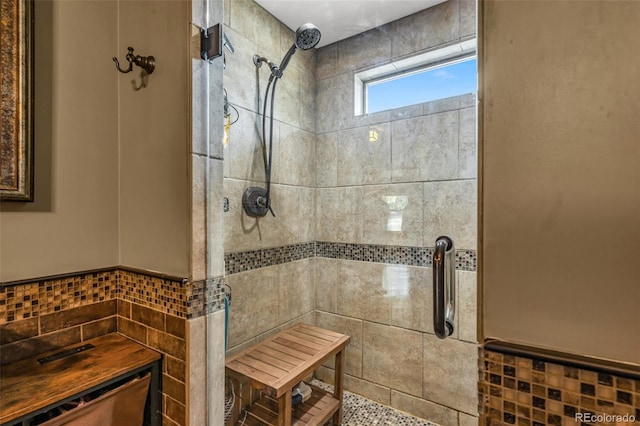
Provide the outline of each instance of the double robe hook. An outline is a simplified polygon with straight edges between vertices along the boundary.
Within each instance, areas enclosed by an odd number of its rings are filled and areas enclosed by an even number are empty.
[[[117,58],[113,56],[113,60],[116,64],[117,70],[123,73],[127,73],[132,71],[134,64],[144,69],[147,74],[152,74],[155,68],[155,58],[152,56],[142,56],[133,54],[135,48],[131,47],[128,47],[128,54],[126,55],[126,59],[129,63],[128,69],[122,69]]]

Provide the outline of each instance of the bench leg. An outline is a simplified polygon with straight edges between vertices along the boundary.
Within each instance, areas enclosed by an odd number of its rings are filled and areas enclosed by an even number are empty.
[[[292,414],[292,390],[288,390],[286,394],[282,395],[279,399],[278,426],[291,426]]]
[[[334,396],[339,402],[339,406],[336,412],[333,417],[333,424],[337,426],[342,424],[343,404],[344,373],[345,365],[345,351],[343,350],[336,354],[335,359]]]

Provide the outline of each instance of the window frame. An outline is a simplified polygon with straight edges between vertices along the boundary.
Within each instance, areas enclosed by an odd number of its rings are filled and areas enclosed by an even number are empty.
[[[377,111],[373,113],[368,112],[368,86],[381,83],[385,81],[392,80],[439,68],[477,58],[476,45],[478,41],[474,38],[435,49],[362,71],[354,73],[354,107],[354,115],[359,116],[378,113],[383,111]],[[403,108],[409,105],[389,109]]]

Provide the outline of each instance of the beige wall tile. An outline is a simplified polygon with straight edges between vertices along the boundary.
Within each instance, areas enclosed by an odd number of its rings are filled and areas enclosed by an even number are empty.
[[[338,67],[338,43],[334,43],[317,49],[317,57],[316,76],[317,80],[320,80],[336,76],[339,72]]]
[[[363,211],[362,192],[362,188],[356,187],[348,187],[344,188],[318,188],[316,191],[317,196],[316,203],[316,237],[318,241],[360,243],[362,240],[362,217]]]
[[[313,76],[313,69],[310,71],[305,68],[300,71],[299,76],[299,86],[300,128],[307,131],[315,134],[316,130],[316,82]],[[312,60],[305,60],[304,63],[311,62],[315,64],[315,48],[312,53],[307,52],[303,55],[298,56],[296,57],[313,58]]]
[[[337,184],[341,186],[386,183],[391,181],[391,135],[389,123],[375,125],[346,130],[338,133],[337,140]]]
[[[351,336],[350,342],[346,350],[346,361],[345,372],[353,376],[362,377],[363,361],[363,321],[347,317],[320,312],[316,312],[315,320],[316,326]],[[332,358],[323,364],[329,368],[334,368],[334,359]]]
[[[458,413],[454,410],[444,406],[393,390],[391,390],[391,406],[399,410],[404,411],[413,415],[439,424],[443,426],[454,426],[458,425]]]
[[[315,188],[298,187],[299,196],[299,235],[298,242],[306,242],[315,241],[316,207],[316,203]]]
[[[476,7],[477,2],[474,0],[459,0],[460,5],[459,10],[460,29],[459,27],[460,38],[472,37],[476,36],[477,31],[476,16]]]
[[[352,121],[352,117],[354,113],[354,84],[352,75],[349,73],[345,73],[336,76],[317,81],[317,93],[316,106],[317,114],[323,118],[317,121],[316,125],[316,129],[319,134],[339,130],[344,128]]]
[[[365,397],[385,405],[390,406],[391,404],[391,389],[386,387],[380,386],[374,383],[354,377],[350,375],[345,375],[345,389],[349,391]]]
[[[315,135],[306,131],[300,129],[286,124],[280,123],[279,140],[279,147],[277,160],[274,160],[273,168],[279,170],[277,183],[310,187],[315,187]]]
[[[389,62],[391,58],[391,39],[388,33],[388,26],[381,26],[338,42],[338,69],[340,73],[347,72],[365,67],[379,65]]]
[[[300,98],[299,94],[300,72],[296,67],[287,67],[284,72],[283,77],[277,81],[275,93],[276,93],[274,109],[274,115],[275,119],[285,122],[296,127],[300,127]],[[265,71],[262,76],[262,81],[265,81],[269,75]]]
[[[475,343],[477,342],[477,284],[476,280],[477,276],[476,272],[462,271],[456,271],[457,283],[457,307],[458,339]]]
[[[317,378],[322,381],[329,384],[333,385],[334,383],[334,370],[326,367],[324,366],[319,366],[315,373]]]
[[[223,160],[209,159],[207,162],[209,169],[209,173],[207,213],[207,253],[208,277],[218,277],[224,275],[224,240],[220,237],[224,235],[225,214],[223,210],[224,187],[223,180]]]
[[[435,114],[443,112],[457,110],[465,108],[475,107],[476,103],[476,94],[465,94],[457,96],[423,103],[423,113],[426,115]]]
[[[461,179],[476,179],[477,175],[477,156],[476,117],[476,107],[463,109],[459,111],[459,156],[458,163],[459,167],[458,176]]]
[[[389,323],[399,327],[426,332],[433,333],[433,286],[432,282],[433,268],[411,267],[403,265],[384,265],[385,281],[390,282],[389,287],[394,290],[389,299],[391,313]]]
[[[269,25],[271,20],[266,11],[253,0],[232,0],[229,5],[229,9],[225,10],[225,14],[228,14],[230,19],[230,27],[235,31],[241,34],[248,39],[256,42],[263,37],[269,36],[270,44],[274,44],[278,50],[280,42],[279,38],[279,32],[275,33],[274,24]],[[279,50],[273,51],[277,55]],[[252,52],[251,55],[258,52]]]
[[[426,246],[433,246],[437,237],[445,234],[452,238],[456,249],[476,249],[477,221],[477,189],[476,180],[429,182],[424,184],[425,198],[423,239]]]
[[[309,217],[301,217],[300,212],[298,187],[272,184],[272,207],[277,217],[273,217],[269,212],[265,217],[255,219],[246,215],[242,206],[242,195],[248,186],[259,186],[264,188],[264,185],[238,180],[224,179],[224,196],[229,199],[229,211],[224,214],[224,252],[233,252],[259,248],[276,247],[299,242],[300,221],[309,221]],[[309,223],[305,227],[308,233]]]
[[[278,320],[279,276],[278,267],[274,266],[228,275],[228,282],[233,290],[233,297],[229,314],[229,347],[233,347],[277,326]]]
[[[338,264],[338,260],[317,257],[314,259],[315,263],[315,306],[316,310],[331,313],[337,313],[337,307]]]
[[[265,217],[258,219],[258,224],[261,236],[263,247],[275,247],[282,246],[299,242],[299,227],[300,215],[299,194],[298,187],[272,184],[271,189],[272,198],[271,203],[272,208],[276,216],[275,217],[268,213]]]
[[[423,115],[424,105],[422,104],[416,104],[403,107],[371,113],[361,115],[354,117],[353,121],[354,125],[358,127],[389,122],[392,121],[417,117]]]
[[[206,424],[207,410],[207,397],[208,393],[207,384],[207,378],[208,374],[215,374],[209,368],[207,349],[211,346],[202,344],[207,338],[207,332],[206,317],[201,317],[187,321],[187,360],[186,364],[188,380],[188,385],[187,393],[189,397],[187,408],[190,425],[202,425]],[[224,341],[221,346],[224,347]]]
[[[229,176],[236,179],[251,180],[261,182],[265,182],[265,170],[261,139],[262,127],[261,117],[257,114],[249,112],[241,109],[242,118],[230,128],[228,145],[229,149],[229,156],[227,160],[229,163]],[[275,121],[273,136],[273,157],[272,182],[278,182],[280,169],[278,165],[279,151],[279,126]],[[268,136],[270,133],[268,122],[266,129]]]
[[[314,309],[314,297],[315,293],[314,280],[314,275],[312,265],[313,259],[306,259],[298,261],[286,263],[279,265],[280,282],[279,285],[279,297],[278,322],[283,323],[310,312]]]
[[[452,339],[440,339],[430,334],[424,334],[424,341],[423,398],[455,409],[470,414],[477,414],[478,401],[477,396],[478,362],[477,345]]]
[[[254,338],[255,339],[250,339],[238,345],[236,345],[232,347],[230,346],[227,350],[225,355],[228,357],[236,354],[237,353],[241,352],[241,351],[257,344],[257,340]]]
[[[392,178],[394,182],[421,181],[456,179],[458,174],[458,111],[453,111],[392,122]]]
[[[316,139],[316,181],[317,187],[332,187],[337,186],[337,132],[318,135]]]
[[[207,221],[206,186],[208,158],[199,155],[195,155],[191,154],[191,205],[190,268],[190,279],[194,281],[204,280],[207,276]]]
[[[478,426],[479,424],[479,419],[477,416],[473,416],[463,413],[459,413],[459,426]]]
[[[257,51],[253,53],[265,56],[271,61],[280,65],[281,59],[284,55],[281,46],[281,39],[282,35],[281,28],[283,24],[275,18],[268,12],[259,5],[258,7],[252,10],[253,13],[242,16],[245,25],[250,25],[252,28],[252,38],[257,44]],[[269,75],[269,68],[265,65],[260,71],[263,80]]]
[[[399,328],[364,321],[363,334],[363,379],[417,396],[422,395],[422,338],[421,333],[406,330]]]
[[[433,7],[401,19],[391,24],[392,55],[395,57],[406,55],[446,43],[450,41],[457,40],[459,31],[458,0],[447,1]]]
[[[255,42],[244,34],[226,26],[225,30],[227,37],[231,40],[236,52],[226,55],[226,67],[224,71],[224,85],[230,101],[246,110],[255,112],[262,109],[258,104],[258,88],[262,92],[266,86],[266,83],[260,85],[256,76],[256,68],[252,61],[253,55],[257,53],[257,46]],[[238,127],[239,122],[232,127]],[[246,120],[243,113],[243,120]]]
[[[207,70],[209,74],[208,85],[209,90],[208,109],[205,113],[210,117],[223,117],[224,113],[224,103],[219,101],[223,95],[223,62],[220,60],[208,65]],[[221,122],[216,120],[209,128],[208,141],[209,141],[208,150],[208,154],[210,157],[222,160],[223,156],[224,146],[221,142],[223,135],[223,126]],[[192,39],[192,49],[195,45],[198,56],[199,54],[200,43]],[[211,22],[219,22],[219,20],[212,19]],[[192,111],[196,108],[192,105]]]
[[[364,187],[364,209],[363,242],[367,244],[376,244],[422,246],[423,208],[423,191],[422,184],[395,184],[368,186]]]
[[[349,261],[342,260],[338,262],[337,314],[389,324],[391,313],[391,305],[388,293],[392,290],[393,280],[385,277],[385,265],[376,263]]]
[[[208,409],[207,414],[208,425],[212,426],[221,424],[224,420],[224,405],[225,373],[223,368],[225,360],[224,342],[225,326],[225,312],[221,310],[206,316],[207,348],[207,394],[206,405]],[[195,345],[201,345],[201,341],[196,341]],[[193,412],[188,414],[193,418]],[[188,423],[193,426],[198,423]],[[194,394],[190,394],[191,399]]]

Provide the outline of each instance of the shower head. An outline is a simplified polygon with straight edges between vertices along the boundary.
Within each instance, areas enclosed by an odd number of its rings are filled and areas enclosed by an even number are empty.
[[[316,46],[319,42],[321,37],[321,33],[319,29],[314,25],[310,23],[306,23],[298,28],[296,31],[295,40],[295,46],[300,49],[305,50],[311,49]]]
[[[295,39],[294,43],[288,51],[282,61],[280,65],[276,70],[272,69],[272,75],[271,79],[276,78],[281,78],[284,71],[297,48],[304,50],[308,50],[313,48],[319,43],[321,35],[320,30],[314,25],[310,23],[306,23],[298,28],[296,31]]]

